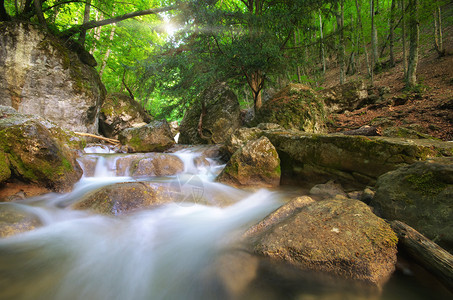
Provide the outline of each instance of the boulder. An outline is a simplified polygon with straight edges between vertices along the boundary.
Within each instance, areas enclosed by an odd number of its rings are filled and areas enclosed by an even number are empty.
[[[135,127],[139,127],[145,125],[151,121],[151,116],[144,110],[142,106],[129,96],[121,93],[115,93],[107,96],[100,110],[99,125],[99,129],[101,134],[109,138],[117,138],[119,133],[126,128]]]
[[[38,217],[24,210],[21,205],[6,203],[0,203],[0,238],[3,238],[17,234],[35,229],[36,227],[40,227],[42,224]]]
[[[334,178],[346,188],[362,188],[374,185],[378,177],[387,172],[412,163],[432,157],[443,156],[453,156],[453,143],[431,140],[415,140],[379,137],[352,136],[337,134],[311,134],[294,131],[273,130],[263,132],[264,136],[268,137],[277,150],[281,161],[283,182],[291,181],[295,183],[320,183]]]
[[[131,176],[168,176],[175,175],[184,171],[184,163],[176,156],[170,154],[162,153],[152,153],[152,156],[140,159],[130,168],[131,172]]]
[[[368,97],[368,93],[367,88],[363,81],[353,81],[324,90],[320,92],[326,106],[326,110],[330,113],[341,113],[347,110],[352,111],[361,107],[366,101]]]
[[[135,128],[128,128],[120,132],[118,137],[120,141],[126,148],[128,152],[163,152],[175,144],[171,130],[167,121],[163,120],[161,121],[153,121],[146,125]]]
[[[167,196],[167,191],[164,187],[146,182],[127,182],[125,183],[118,183],[103,187],[88,194],[72,206],[73,209],[84,210],[89,210],[97,213],[111,215],[120,215],[128,213],[132,211],[168,203],[172,199]]]
[[[44,31],[36,25],[28,23],[10,22],[1,22],[0,27],[0,74],[0,105],[11,106],[21,113],[36,114],[56,122],[60,126],[69,130],[97,134],[100,107],[105,97],[105,89],[96,70],[92,67],[82,62],[77,53],[66,48],[65,44],[49,33]]]
[[[220,83],[203,92],[198,101],[187,110],[180,125],[180,129],[179,143],[184,144],[212,144],[223,143],[227,137],[233,133],[241,124],[241,113],[239,103],[236,96],[230,88],[225,83]],[[202,132],[203,136],[200,136],[199,129],[200,116],[202,115],[202,102],[205,106],[205,111],[202,118]]]
[[[268,101],[264,103],[260,110],[256,112],[255,119],[251,124],[256,125],[260,123],[275,123],[287,129],[294,129],[314,133],[321,133],[327,131],[325,126],[326,116],[322,99],[311,89],[301,84],[290,84],[275,95]]]
[[[38,117],[16,114],[12,114],[0,119],[0,151],[6,154],[13,176],[25,182],[37,184],[58,192],[65,192],[71,190],[74,183],[78,181],[82,174],[82,170],[76,160],[74,152],[68,148],[68,137],[64,131],[60,130],[52,123]]]
[[[395,268],[397,248],[397,237],[388,224],[382,219],[373,214],[367,205],[357,200],[325,200],[310,204],[294,210],[289,216],[286,210],[282,219],[268,227],[249,237],[254,252],[269,258],[276,262],[284,262],[302,270],[308,270],[324,272],[333,276],[338,276],[345,279],[350,279],[373,286],[381,286],[390,276]]]
[[[0,150],[0,183],[5,181],[11,177],[11,173],[9,160],[8,159],[6,153]]]
[[[324,184],[318,184],[312,187],[309,192],[310,195],[317,196],[323,198],[334,198],[339,195],[345,197],[347,197],[347,195],[344,191],[343,187],[338,183],[332,180],[331,180]]]
[[[262,187],[275,187],[280,185],[280,160],[275,148],[266,137],[262,137],[256,140],[249,141],[246,145],[235,152],[225,167],[216,180],[219,182],[235,186]]]
[[[435,158],[422,162],[418,162],[413,164],[387,173],[379,177],[376,186],[376,193],[370,205],[374,207],[376,212],[386,219],[393,220],[398,220],[408,224],[449,251],[453,253],[453,157],[447,158]]]
[[[238,150],[248,142],[257,139],[262,136],[262,131],[256,127],[250,128],[241,127],[243,128],[239,128],[225,140],[225,145],[224,149],[230,156]]]

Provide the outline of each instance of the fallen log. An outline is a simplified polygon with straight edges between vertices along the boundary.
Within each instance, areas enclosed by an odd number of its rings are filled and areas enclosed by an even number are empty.
[[[366,125],[357,129],[339,132],[338,133],[346,135],[354,135],[373,136],[380,136],[380,134],[377,128],[373,126],[370,126]]]
[[[103,140],[114,145],[118,145],[120,142],[119,140],[115,139],[107,138],[105,137],[92,134],[79,132],[73,132],[76,134],[81,136],[90,137],[98,139]]]
[[[435,276],[451,291],[453,291],[453,255],[436,244],[421,234],[411,227],[404,223],[399,221],[392,221],[391,226],[397,235],[399,240],[399,245],[413,258],[421,265]]]

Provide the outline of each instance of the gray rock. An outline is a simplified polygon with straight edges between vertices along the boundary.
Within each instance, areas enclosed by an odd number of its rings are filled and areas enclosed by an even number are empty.
[[[128,152],[162,152],[168,149],[175,144],[171,130],[167,121],[163,120],[161,121],[153,121],[146,125],[135,128],[128,128],[120,132],[118,138],[122,144],[126,146]]]
[[[415,163],[409,166],[403,167],[383,175],[378,180],[376,186],[376,194],[370,205],[374,207],[377,213],[390,220],[398,220],[404,222],[449,251],[453,253],[453,158],[437,158]]]
[[[4,75],[0,77],[0,105],[11,106],[21,113],[37,114],[55,122],[60,126],[68,130],[92,133],[96,134],[98,130],[98,120],[100,107],[105,97],[105,89],[96,70],[82,62],[76,53],[66,48],[57,38],[41,30],[37,26],[30,23],[8,22],[2,22],[0,26],[1,31],[0,46],[0,73]]]
[[[231,135],[241,124],[241,115],[239,103],[236,96],[231,89],[221,82],[204,92],[200,97],[199,101],[188,110],[186,112],[180,126],[180,132],[179,143],[184,144],[212,144],[223,143],[227,137]],[[205,103],[206,112],[203,118],[202,126],[203,130],[203,137],[201,137],[198,131],[199,122],[202,111],[201,102]]]

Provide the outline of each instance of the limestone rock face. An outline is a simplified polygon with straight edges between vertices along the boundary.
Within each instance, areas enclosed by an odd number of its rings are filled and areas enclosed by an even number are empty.
[[[371,203],[375,210],[385,218],[391,220],[398,220],[406,223],[451,252],[453,252],[453,157],[448,158],[437,158],[415,163],[409,166],[403,167],[380,176],[375,187],[377,187],[375,196]]]
[[[235,152],[223,170],[217,178],[217,181],[231,185],[236,186],[263,187],[275,187],[280,185],[280,160],[275,148],[266,137],[262,137],[256,140],[249,141],[246,145]]]
[[[212,144],[223,143],[227,137],[233,133],[241,124],[241,113],[239,103],[235,94],[224,84],[218,84],[207,90],[200,96],[200,100],[197,104],[192,106],[185,114],[179,128],[180,132],[179,143],[184,144]],[[205,107],[206,111],[203,117],[202,126],[204,139],[201,137],[198,131],[199,120],[202,113],[202,107],[200,103],[205,103]]]
[[[287,129],[294,129],[306,132],[317,133],[326,132],[325,121],[325,112],[323,100],[311,89],[301,84],[290,84],[275,95],[268,101],[264,103],[261,109],[256,113],[255,118],[252,124],[256,125],[260,123],[275,123]]]
[[[270,258],[275,261],[288,263],[302,270],[311,270],[325,272],[332,275],[354,280],[375,286],[380,286],[387,280],[394,270],[396,261],[397,246],[397,237],[388,224],[383,220],[373,214],[367,205],[357,200],[325,200],[306,205],[294,210],[290,215],[265,229],[261,228],[256,236],[250,236],[254,252]],[[288,210],[285,206],[283,215],[287,215]],[[278,210],[272,214],[280,216]]]
[[[164,121],[155,121],[143,126],[135,128],[128,128],[120,132],[118,137],[121,143],[126,146],[128,152],[161,152],[169,148],[175,144],[171,130],[167,121],[163,120]]]
[[[28,115],[14,114],[10,114],[0,120],[0,154],[6,155],[7,162],[11,171],[11,175],[25,182],[28,182],[43,186],[57,192],[62,192],[71,190],[74,183],[78,181],[82,174],[82,170],[76,160],[74,152],[68,147],[69,139],[65,132],[60,129],[52,123],[41,118]]]
[[[144,182],[135,182],[131,183],[118,183],[107,186],[90,193],[71,207],[81,210],[87,209],[98,213],[110,215],[121,215],[130,212],[134,210],[141,209],[170,202],[172,200],[167,196],[167,191],[164,187]]]
[[[21,113],[40,115],[55,122],[60,126],[68,130],[92,133],[96,134],[98,130],[98,120],[100,107],[105,97],[105,89],[95,69],[83,63],[75,52],[69,50],[57,39],[51,35],[40,30],[32,24],[11,22],[1,22],[0,27],[0,80],[0,105],[11,106]]]
[[[101,108],[99,123],[99,131],[105,136],[111,138],[117,138],[119,133],[126,128],[143,126],[151,121],[151,116],[133,99],[127,95],[116,93],[107,96]]]

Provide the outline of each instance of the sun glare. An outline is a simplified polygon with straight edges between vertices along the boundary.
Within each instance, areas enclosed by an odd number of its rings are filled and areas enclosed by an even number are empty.
[[[170,36],[173,36],[174,34],[177,30],[177,29],[173,24],[169,23],[168,23],[166,24],[165,25],[165,29],[166,33]]]

